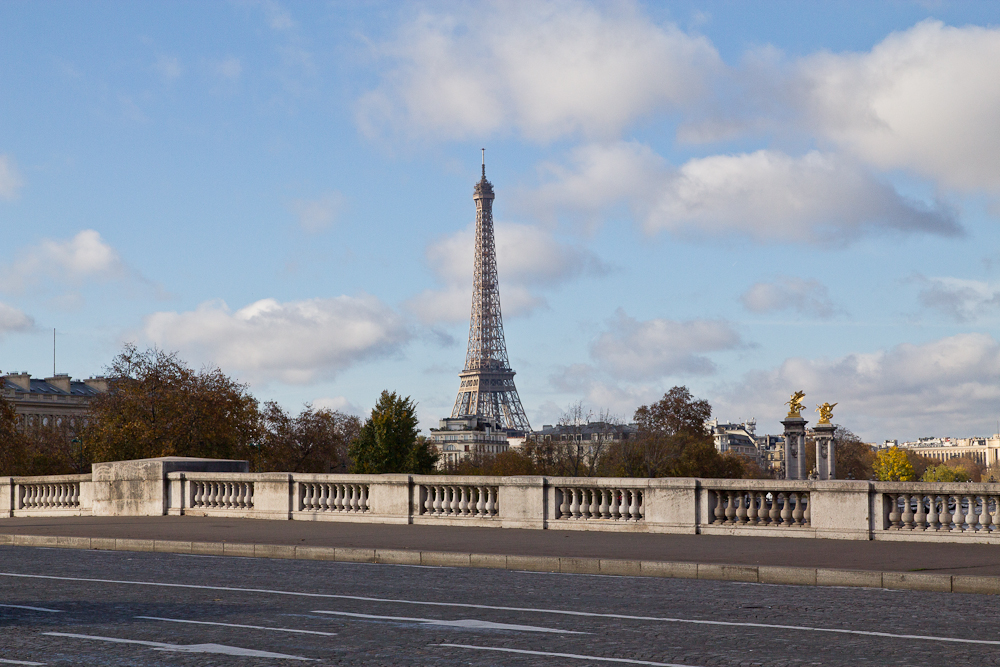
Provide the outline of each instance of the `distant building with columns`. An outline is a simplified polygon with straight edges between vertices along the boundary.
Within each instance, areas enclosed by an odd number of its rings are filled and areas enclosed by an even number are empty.
[[[954,458],[963,457],[969,458],[985,466],[991,466],[1000,462],[1000,433],[989,437],[953,438],[943,437],[921,438],[916,441],[899,443],[899,447],[942,463]]]
[[[0,375],[0,391],[5,399],[11,403],[17,415],[20,430],[42,427],[53,427],[75,434],[88,423],[90,416],[90,404],[95,397],[108,390],[108,381],[102,377],[95,377],[84,380],[74,380],[69,375],[61,374],[42,379],[33,377],[27,372]]]

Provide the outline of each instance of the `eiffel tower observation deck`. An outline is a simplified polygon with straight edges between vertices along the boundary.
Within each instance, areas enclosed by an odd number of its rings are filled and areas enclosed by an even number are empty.
[[[515,372],[510,368],[505,342],[501,311],[494,238],[492,206],[495,197],[492,184],[485,177],[485,150],[483,150],[482,179],[475,185],[473,197],[477,207],[473,292],[467,355],[464,370],[459,374],[460,386],[451,417],[455,419],[476,417],[509,432],[528,432],[530,427],[514,383]]]

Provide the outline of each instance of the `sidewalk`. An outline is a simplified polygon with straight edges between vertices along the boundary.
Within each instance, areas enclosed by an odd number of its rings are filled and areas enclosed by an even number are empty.
[[[580,559],[602,559],[752,566],[770,566],[1000,577],[1000,549],[997,545],[824,540],[820,539],[612,533],[599,532],[373,524],[330,522],[279,521],[204,517],[167,516],[163,517],[116,517],[0,518],[0,543],[12,543],[3,535],[22,535],[129,540],[268,545],[295,547],[341,548]]]

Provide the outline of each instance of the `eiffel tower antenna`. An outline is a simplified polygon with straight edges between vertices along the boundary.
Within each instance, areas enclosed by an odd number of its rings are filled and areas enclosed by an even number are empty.
[[[492,209],[494,191],[485,174],[485,148],[483,152],[482,178],[474,187],[474,198],[477,208],[473,295],[467,355],[464,369],[460,374],[460,387],[452,413],[452,418],[477,416],[499,424],[501,428],[511,431],[530,432],[530,426],[519,398],[514,382],[515,372],[510,368],[503,331],[495,250]]]

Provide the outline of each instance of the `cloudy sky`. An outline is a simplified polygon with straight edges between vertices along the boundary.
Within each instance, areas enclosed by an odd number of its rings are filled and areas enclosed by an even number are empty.
[[[678,383],[710,401],[721,420],[757,418],[760,432],[778,432],[788,394],[803,388],[807,404],[839,402],[834,418],[870,440],[995,433],[1000,404],[1000,5],[983,2],[586,3],[568,0],[548,3],[69,2],[0,3],[0,369],[46,376],[52,371],[52,329],[57,330],[57,370],[80,378],[100,373],[126,340],[176,351],[192,365],[212,364],[293,410],[308,402],[364,414],[384,387],[415,398],[424,428],[450,413],[464,357],[470,306],[475,183],[483,146],[494,187],[497,249],[508,349],[531,424],[553,423],[571,403],[628,417]]]

